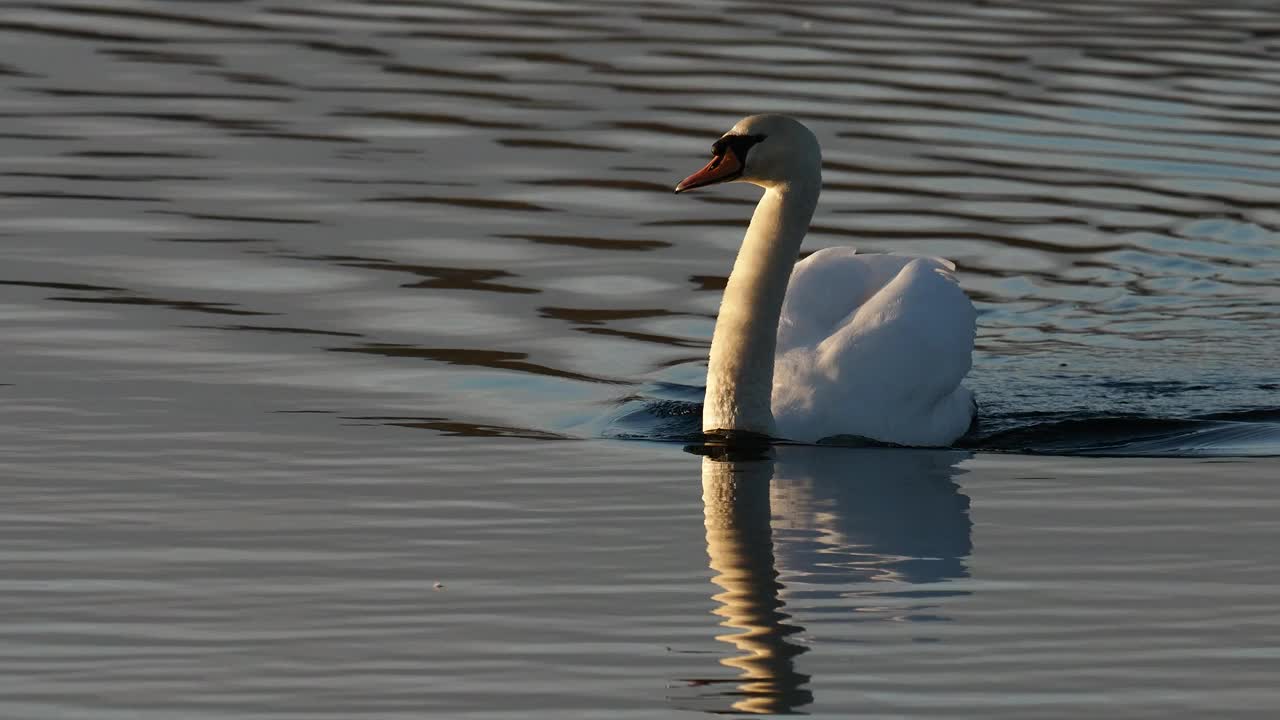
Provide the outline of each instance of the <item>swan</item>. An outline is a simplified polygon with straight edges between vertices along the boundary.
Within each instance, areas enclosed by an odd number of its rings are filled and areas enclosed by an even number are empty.
[[[955,264],[941,258],[859,254],[851,247],[826,248],[796,262],[821,190],[821,152],[817,138],[804,124],[786,115],[764,114],[743,118],[713,144],[711,162],[676,185],[676,194],[723,182],[747,182],[763,188],[725,289],[710,348],[702,427],[706,435],[779,438],[810,443],[850,436],[906,446],[947,446],[963,435],[977,416],[972,393],[960,384],[970,369],[976,326],[975,308],[954,277]]]

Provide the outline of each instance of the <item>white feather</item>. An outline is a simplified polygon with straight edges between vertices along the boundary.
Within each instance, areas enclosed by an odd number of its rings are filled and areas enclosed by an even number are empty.
[[[852,248],[831,248],[817,252],[796,265],[791,277],[779,322],[771,406],[779,436],[801,441],[814,441],[837,435],[850,435],[907,445],[946,445],[964,433],[972,420],[972,394],[960,384],[970,368],[977,313],[954,279],[954,264],[938,258],[856,254]]]

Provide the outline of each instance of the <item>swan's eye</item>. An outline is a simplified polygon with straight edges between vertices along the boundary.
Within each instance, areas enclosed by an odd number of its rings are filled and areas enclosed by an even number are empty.
[[[722,137],[713,144],[713,157],[722,158],[727,151],[732,151],[740,164],[745,164],[747,153],[753,146],[763,141],[767,136],[763,134],[753,135],[727,135]]]

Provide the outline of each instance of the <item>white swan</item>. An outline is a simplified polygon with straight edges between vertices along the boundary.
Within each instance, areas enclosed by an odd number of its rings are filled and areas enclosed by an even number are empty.
[[[967,431],[976,413],[972,393],[960,384],[970,368],[977,316],[972,304],[953,278],[954,264],[939,258],[856,254],[852,248],[828,248],[795,263],[821,190],[821,154],[817,138],[800,122],[782,115],[756,115],[744,118],[714,144],[712,162],[677,185],[676,193],[717,183],[743,181],[765,188],[750,222],[724,294],[711,345],[703,419],[704,433],[751,433],[810,443],[837,436],[854,436],[903,445],[944,447]]]

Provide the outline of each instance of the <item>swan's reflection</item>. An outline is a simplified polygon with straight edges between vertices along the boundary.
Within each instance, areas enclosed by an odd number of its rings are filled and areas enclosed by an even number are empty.
[[[789,616],[781,610],[770,522],[770,486],[775,464],[768,458],[742,460],[704,455],[702,470],[704,511],[707,549],[711,567],[717,574],[712,581],[724,590],[713,597],[720,605],[714,612],[725,619],[720,625],[734,630],[716,638],[735,646],[739,654],[720,662],[739,671],[732,709],[739,712],[775,713],[812,702],[811,694],[802,687],[810,679],[794,670],[793,658],[807,649],[785,639],[802,629],[786,622]]]
[[[716,695],[730,705],[708,708],[713,712],[786,713],[814,700],[805,685],[810,678],[796,670],[795,658],[808,649],[787,639],[803,630],[784,609],[780,571],[806,585],[805,600],[832,598],[848,603],[850,584],[881,582],[930,583],[967,575],[963,560],[971,551],[968,499],[953,480],[958,462],[968,454],[949,451],[780,447],[771,451],[729,452],[722,448],[700,448],[707,550],[721,592],[715,595],[723,626],[733,630],[716,638],[734,646],[736,653],[720,663],[737,671],[733,690]],[[698,680],[695,684],[717,686],[719,681]]]

